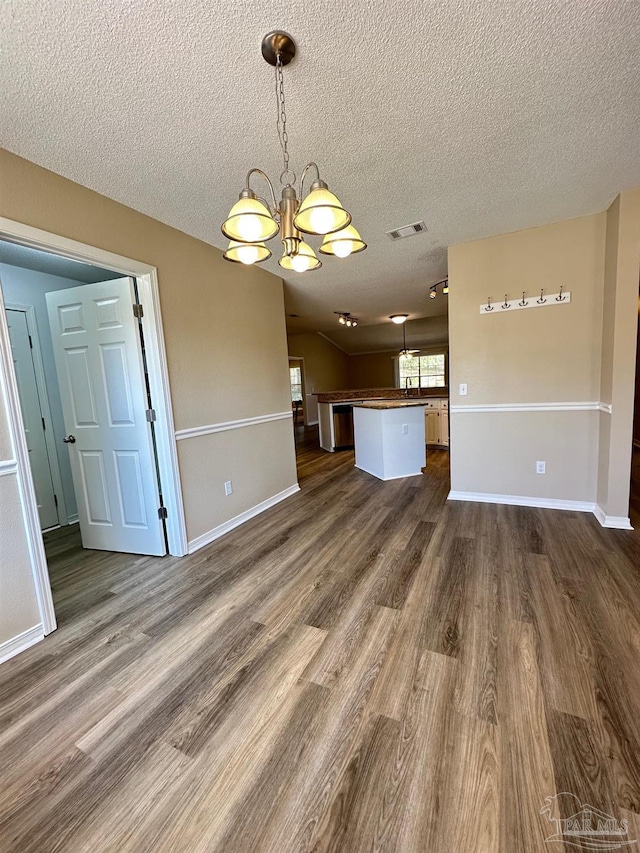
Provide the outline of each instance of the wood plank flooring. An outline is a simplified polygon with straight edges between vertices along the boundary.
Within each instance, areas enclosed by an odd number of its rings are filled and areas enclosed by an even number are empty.
[[[544,842],[557,828],[541,810],[547,798],[567,792],[593,807],[629,821],[629,840],[640,828],[640,533],[602,529],[591,515],[482,504],[448,503],[447,451],[430,451],[425,475],[383,484],[353,467],[353,453],[326,454],[318,449],[317,430],[296,429],[300,493],[188,558],[147,558],[80,550],[76,527],[46,535],[59,631],[0,668],[0,852],[73,851],[284,853],[291,851],[422,853],[531,853],[577,849]],[[576,801],[562,796],[554,803],[564,819]]]

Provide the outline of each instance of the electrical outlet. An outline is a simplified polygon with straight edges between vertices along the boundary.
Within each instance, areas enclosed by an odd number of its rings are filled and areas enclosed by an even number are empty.
[[[403,424],[402,427],[402,434],[407,435],[409,432],[409,428],[408,424]]]
[[[466,396],[467,394],[467,384],[462,382],[459,386],[459,392],[460,396]]]
[[[537,461],[536,464],[536,473],[539,474],[546,474],[546,462],[544,461]]]
[[[224,484],[225,496],[229,496],[231,495],[233,491],[232,486],[232,481],[226,481]]]

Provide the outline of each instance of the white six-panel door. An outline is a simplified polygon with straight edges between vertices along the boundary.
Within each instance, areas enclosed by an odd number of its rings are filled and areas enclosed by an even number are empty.
[[[163,526],[158,516],[159,496],[150,424],[146,417],[147,405],[140,343],[136,320],[133,315],[133,282],[129,277],[47,293],[46,297],[78,510],[83,546],[87,548],[155,555],[166,554]]]
[[[59,522],[58,513],[50,467],[41,409],[26,314],[24,311],[7,309],[6,313],[14,365],[32,474],[38,507],[41,529],[45,529],[57,526]]]

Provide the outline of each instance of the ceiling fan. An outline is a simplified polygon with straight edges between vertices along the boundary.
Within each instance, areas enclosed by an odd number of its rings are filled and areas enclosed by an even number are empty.
[[[410,359],[419,353],[419,350],[415,349],[407,349],[406,344],[406,340],[405,325],[403,322],[402,326],[403,338],[403,347],[399,353],[399,357],[401,360]]]

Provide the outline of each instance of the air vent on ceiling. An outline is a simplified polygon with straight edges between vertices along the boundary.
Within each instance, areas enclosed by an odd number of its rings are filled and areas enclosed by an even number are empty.
[[[387,233],[391,240],[397,240],[415,235],[421,233],[426,232],[427,228],[424,221],[420,221],[412,224],[388,231]]]

